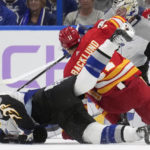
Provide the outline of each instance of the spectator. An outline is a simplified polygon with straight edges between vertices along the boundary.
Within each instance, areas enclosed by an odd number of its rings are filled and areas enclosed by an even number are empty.
[[[145,8],[150,8],[150,0],[145,0],[145,4],[144,2]]]
[[[76,0],[63,0],[63,9],[64,17],[69,13],[73,11],[76,11],[78,8],[78,2],[77,4]]]
[[[103,18],[104,14],[102,11],[98,10],[97,11],[94,7],[94,0],[79,0],[79,9],[76,11],[74,11],[68,14],[65,19],[64,21],[64,25],[75,25],[79,24],[86,25],[92,25],[98,21],[99,19]]]
[[[64,0],[62,1],[63,15],[64,17],[69,13],[73,11],[77,10],[78,2],[77,4],[76,0]],[[53,13],[56,17],[57,13],[57,3],[56,2],[58,1],[54,0],[46,0],[46,7],[51,11],[52,15]]]
[[[107,12],[112,6],[113,0],[95,0],[95,1],[94,5],[95,9],[100,10],[104,12]]]
[[[26,4],[26,0],[0,0],[0,5],[1,5],[5,6],[16,14],[17,18],[17,22],[19,22],[20,18],[22,17],[26,10],[27,9]]]
[[[46,0],[46,8],[48,8],[50,12],[56,16],[57,12],[57,5],[56,0]]]
[[[137,0],[139,6],[144,7],[144,4],[146,0]]]
[[[26,12],[20,22],[20,25],[56,25],[56,17],[48,11],[49,10],[45,8],[46,4],[46,0],[27,0],[27,6],[28,8]]]
[[[0,25],[17,25],[17,17],[15,13],[10,10],[6,7],[2,5],[0,5]]]

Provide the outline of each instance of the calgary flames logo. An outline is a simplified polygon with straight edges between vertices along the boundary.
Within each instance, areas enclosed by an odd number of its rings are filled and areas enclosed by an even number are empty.
[[[1,110],[4,116],[10,116],[10,118],[15,119],[22,119],[19,114],[16,110],[10,107],[11,105],[10,104],[6,105],[5,104],[1,104],[0,106],[0,110]]]

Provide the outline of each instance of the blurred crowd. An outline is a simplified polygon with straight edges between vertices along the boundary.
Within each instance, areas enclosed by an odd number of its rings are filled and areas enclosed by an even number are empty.
[[[0,0],[0,25],[53,25],[58,25],[57,22],[57,17],[59,12],[57,10],[57,0]],[[93,25],[98,20],[102,18],[104,18],[105,14],[112,6],[113,0],[62,0],[62,21],[61,25],[75,25],[79,24],[86,25]],[[138,4],[140,8],[138,13],[141,13],[146,9],[150,8],[150,0],[138,0]]]

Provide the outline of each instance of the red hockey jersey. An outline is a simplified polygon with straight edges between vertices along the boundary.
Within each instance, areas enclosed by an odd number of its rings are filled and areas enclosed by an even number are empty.
[[[105,94],[110,91],[113,87],[118,86],[119,86],[118,84],[127,80],[131,80],[136,74],[137,76],[141,75],[141,71],[136,67],[135,68],[134,64],[127,59],[125,58],[116,51],[115,52],[109,62],[101,73],[97,83],[95,87],[92,91],[89,92],[91,98],[92,95],[94,99],[98,101],[101,99],[101,95]],[[120,87],[118,88],[122,88],[124,87]]]
[[[70,59],[66,65],[64,71],[64,77],[65,77],[78,74],[82,69],[86,63],[86,62],[88,58],[99,46],[105,42],[105,40],[109,39],[112,35],[116,29],[116,28],[111,22],[107,22],[107,26],[104,27],[106,28],[100,29],[102,28],[95,27],[89,30],[82,38],[80,43]]]

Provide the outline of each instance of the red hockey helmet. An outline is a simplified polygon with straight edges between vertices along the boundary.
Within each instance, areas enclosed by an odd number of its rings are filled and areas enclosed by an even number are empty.
[[[150,21],[150,8],[148,8],[144,10],[142,14],[142,16]]]
[[[67,27],[63,29],[59,32],[59,39],[61,44],[63,48],[68,49],[72,47],[80,42],[80,36],[77,30],[74,28],[70,26]]]

